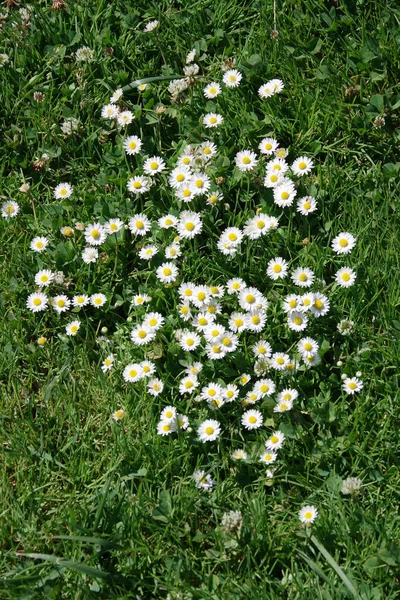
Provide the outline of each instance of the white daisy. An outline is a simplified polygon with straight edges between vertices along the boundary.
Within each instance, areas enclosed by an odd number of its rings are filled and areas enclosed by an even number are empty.
[[[97,293],[90,296],[90,303],[93,307],[98,308],[102,307],[107,302],[107,298],[104,294],[100,293]]]
[[[29,295],[27,299],[26,304],[27,308],[33,312],[38,312],[42,311],[46,309],[48,304],[48,298],[42,292],[36,292]]]
[[[240,307],[244,310],[248,311],[255,310],[258,305],[262,300],[262,296],[259,290],[252,287],[248,287],[241,290],[239,294],[239,298],[238,299]]]
[[[144,247],[139,251],[139,258],[143,259],[144,260],[150,260],[157,254],[158,250],[157,246],[153,245],[149,245]]]
[[[314,280],[314,274],[312,270],[308,268],[299,267],[293,271],[291,275],[291,278],[295,285],[302,287],[310,287]]]
[[[128,110],[126,110],[119,113],[117,119],[118,123],[120,127],[124,127],[130,124],[131,124],[135,117],[134,116],[132,112]]]
[[[292,168],[293,173],[298,176],[302,176],[309,173],[312,170],[313,166],[313,161],[307,157],[303,156],[301,156],[294,161],[291,168]]]
[[[204,94],[206,98],[210,99],[214,98],[221,93],[221,87],[218,83],[214,82],[213,82],[206,86],[204,90]]]
[[[113,94],[110,98],[110,103],[114,103],[118,102],[123,95],[123,91],[122,88],[118,88]]]
[[[276,139],[267,137],[262,139],[258,147],[261,153],[267,155],[272,155],[278,147],[278,143]]]
[[[305,312],[310,311],[313,304],[314,303],[315,295],[313,292],[309,292],[301,296],[299,296],[299,300],[297,309],[301,312]]]
[[[300,198],[297,202],[297,211],[301,214],[305,216],[317,210],[317,201],[311,196],[307,196]]]
[[[265,443],[265,447],[268,449],[273,450],[277,450],[283,447],[283,443],[285,440],[285,436],[282,431],[277,430],[279,431],[275,431]]]
[[[261,310],[255,310],[248,314],[246,318],[247,328],[249,331],[256,332],[261,332],[265,325],[267,320],[267,316],[264,310],[260,309]]]
[[[137,195],[143,194],[149,190],[152,184],[151,178],[140,176],[136,176],[128,179],[127,186],[128,190]]]
[[[196,195],[198,195],[198,191],[194,188],[191,182],[191,180],[188,181],[177,188],[175,188],[175,190],[176,196],[181,200],[187,203],[191,202]]]
[[[166,262],[159,266],[156,271],[156,277],[163,283],[170,283],[175,281],[179,275],[178,269],[174,263],[170,262]]]
[[[81,324],[79,320],[75,320],[70,323],[66,325],[66,335],[69,336],[75,336],[77,333],[79,329]]]
[[[110,371],[113,368],[114,364],[115,358],[113,354],[109,354],[104,360],[102,364],[101,369],[103,373]]]
[[[94,223],[96,224],[91,224],[86,227],[84,234],[85,239],[87,243],[93,246],[101,245],[107,239],[107,234],[102,225],[98,223]]]
[[[264,340],[260,340],[252,346],[252,351],[254,355],[258,358],[259,357],[269,358],[272,354],[272,349],[271,345],[266,341]]]
[[[317,353],[319,349],[319,346],[315,339],[309,337],[305,337],[300,340],[297,345],[298,350],[302,357],[303,356],[308,356],[313,355]]]
[[[230,279],[226,282],[226,286],[228,294],[238,294],[243,288],[247,287],[245,282],[243,279],[239,278],[232,278],[234,279]]]
[[[232,452],[231,456],[233,460],[246,460],[248,455],[247,454],[244,450],[240,449],[237,449]]]
[[[224,73],[223,79],[223,83],[229,88],[235,88],[239,86],[242,79],[242,75],[238,70],[234,69],[230,69]]]
[[[245,150],[237,153],[235,157],[235,163],[238,168],[242,171],[249,171],[253,169],[257,164],[257,156],[254,152]]]
[[[169,435],[175,432],[176,432],[176,426],[175,422],[160,421],[157,425],[157,433],[160,435],[164,436]]]
[[[151,176],[161,172],[165,170],[166,166],[164,161],[161,157],[155,156],[153,156],[145,161],[143,165],[143,169],[145,173]]]
[[[293,311],[288,314],[288,318],[287,323],[290,329],[294,331],[302,331],[306,328],[308,323],[308,319],[306,315],[302,312],[297,311]]]
[[[319,292],[314,292],[314,300],[310,310],[315,317],[325,316],[329,311],[330,307],[330,303],[327,297]]]
[[[220,424],[217,420],[209,419],[205,421],[198,427],[197,432],[200,441],[204,443],[208,441],[215,441],[219,436],[221,432]]]
[[[287,365],[290,361],[290,358],[286,353],[276,352],[271,356],[270,363],[271,367],[276,370],[281,371],[285,370],[285,369]]]
[[[349,254],[355,245],[356,243],[356,238],[351,234],[347,232],[342,232],[332,240],[331,245],[334,252],[338,254]]]
[[[293,400],[283,400],[279,401],[279,399],[273,410],[273,412],[279,413],[286,412],[291,410],[293,406]]]
[[[247,313],[235,312],[230,315],[229,322],[229,328],[236,333],[240,333],[245,330],[247,329]]]
[[[223,396],[223,392],[222,388],[219,384],[211,382],[206,386],[203,387],[199,396],[203,399],[207,401],[213,401],[211,400],[221,399]]]
[[[158,219],[158,225],[163,229],[168,229],[176,227],[176,226],[178,222],[178,218],[171,214],[168,214]]]
[[[175,422],[176,418],[176,408],[172,406],[166,406],[162,411],[160,416],[160,420],[163,421],[171,423],[171,422]]]
[[[124,228],[124,223],[118,218],[113,218],[115,219],[111,219],[104,224],[104,229],[109,235],[117,233],[122,230],[123,226]]]
[[[282,307],[284,312],[289,313],[294,310],[299,310],[299,307],[301,303],[301,298],[299,295],[295,294],[291,294],[287,296],[286,296]]]
[[[254,391],[258,394],[260,398],[266,396],[270,396],[274,394],[275,392],[276,387],[274,382],[270,379],[265,378],[259,380],[255,382],[254,387]]]
[[[88,295],[84,294],[79,294],[81,295],[75,295],[72,300],[72,303],[74,307],[83,306],[85,306],[89,304],[90,300]]]
[[[195,212],[187,211],[183,211],[180,215],[179,221],[177,227],[178,233],[180,237],[185,238],[192,239],[195,235],[199,234],[202,230],[203,225],[199,214]]]
[[[179,392],[182,396],[183,395],[187,393],[191,393],[197,388],[199,384],[198,380],[196,376],[191,374],[183,378],[180,382],[179,388]]]
[[[98,250],[92,247],[86,247],[82,252],[81,256],[83,260],[86,264],[95,263],[98,258]]]
[[[139,213],[130,218],[128,225],[129,228],[132,233],[138,235],[143,236],[150,231],[151,227],[151,221],[147,218],[145,214]]]
[[[193,351],[199,346],[201,342],[201,338],[196,332],[192,332],[187,330],[184,330],[181,335],[179,342],[182,349],[186,351]]]
[[[363,387],[363,382],[357,377],[350,378],[346,377],[343,382],[342,386],[345,392],[352,395],[356,393],[360,392]]]
[[[165,319],[164,318],[162,314],[157,312],[151,312],[146,314],[144,319],[143,321],[143,325],[150,327],[152,329],[157,330],[161,328],[164,324]]]
[[[171,187],[176,189],[184,183],[188,183],[192,175],[191,169],[188,167],[183,165],[175,168],[169,175],[168,182]]]
[[[54,278],[54,273],[49,270],[40,270],[35,276],[35,283],[40,287],[46,287],[50,285]]]
[[[153,379],[150,379],[147,385],[147,389],[149,394],[155,397],[157,396],[163,391],[164,385],[161,379],[155,378],[151,378]]]
[[[286,178],[285,178],[284,174],[280,173],[281,172],[270,170],[272,171],[267,171],[264,181],[264,186],[268,188],[274,188],[281,184],[285,182]]]
[[[133,383],[143,378],[143,370],[141,366],[137,363],[131,363],[126,366],[122,374],[123,378],[126,382],[130,382]]]
[[[287,207],[292,205],[297,193],[294,184],[289,180],[287,180],[274,187],[273,191],[274,201],[279,207]]]
[[[107,119],[111,120],[117,118],[119,113],[119,109],[118,106],[113,103],[111,103],[102,107],[101,116],[103,119]]]
[[[140,152],[142,146],[142,142],[140,138],[134,135],[126,138],[123,143],[123,147],[127,155],[132,155],[136,154]]]
[[[277,257],[270,260],[268,264],[266,273],[271,279],[276,280],[284,278],[286,276],[288,269],[288,263],[281,257]]]
[[[39,238],[39,236],[37,237],[36,237],[31,241],[30,248],[34,251],[39,253],[44,252],[49,243],[49,242],[48,238],[40,236]]]
[[[215,482],[212,479],[210,475],[205,473],[206,472],[202,470],[198,470],[193,473],[193,477],[196,483],[197,488],[207,490],[211,489]]]
[[[207,113],[207,114],[203,116],[203,123],[206,128],[215,128],[217,127],[223,122],[224,118],[222,115],[215,113]]]
[[[212,158],[217,152],[217,148],[216,144],[210,141],[205,141],[199,146],[197,150],[200,154],[202,156],[208,159]]]
[[[146,377],[150,376],[155,372],[156,368],[154,363],[148,360],[145,360],[140,363],[141,368],[142,366],[143,373]]]
[[[113,413],[112,416],[113,420],[117,422],[121,421],[125,416],[125,412],[123,409],[119,409]]]
[[[177,416],[176,421],[178,425],[180,430],[187,430],[189,426],[189,418],[185,415],[179,413]]]
[[[277,459],[278,458],[278,454],[272,450],[267,449],[267,450],[263,452],[260,456],[260,457],[259,461],[265,464],[270,464],[274,463]]]
[[[144,26],[143,32],[150,32],[154,30],[159,24],[159,22],[158,20],[154,20],[149,22]]]
[[[196,194],[202,194],[208,191],[210,187],[211,183],[210,179],[205,173],[195,172],[190,180],[190,184],[195,191]]]
[[[232,384],[228,384],[222,391],[223,397],[226,403],[228,403],[232,402],[238,398],[240,390],[239,389],[236,385]]]
[[[352,269],[348,267],[342,267],[335,275],[335,280],[337,284],[341,287],[348,287],[352,286],[355,282],[356,278],[356,272]]]
[[[51,302],[54,309],[60,314],[65,311],[69,310],[71,302],[70,301],[66,295],[58,295],[54,297],[53,297]]]
[[[207,356],[210,360],[218,360],[222,359],[226,356],[226,352],[221,344],[217,343],[213,343],[211,342],[206,345],[205,349]]]
[[[73,190],[72,186],[67,183],[60,183],[54,190],[54,197],[57,199],[62,199],[70,197],[73,191]]]
[[[305,506],[300,509],[300,510],[298,514],[299,518],[299,520],[303,523],[307,525],[313,523],[318,516],[318,510],[313,506]]]
[[[246,429],[251,430],[260,428],[263,424],[263,419],[262,415],[260,411],[251,409],[242,414],[241,423]]]

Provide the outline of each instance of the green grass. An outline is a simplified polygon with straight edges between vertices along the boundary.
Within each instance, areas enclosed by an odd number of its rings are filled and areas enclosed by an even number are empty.
[[[203,1],[193,2],[77,2],[61,12],[51,11],[51,2],[35,1],[30,26],[23,30],[17,8],[13,6],[1,32],[0,47],[11,59],[0,71],[1,107],[0,196],[17,200],[22,209],[15,219],[1,219],[0,420],[2,448],[0,534],[0,597],[5,599],[74,598],[135,599],[165,598],[190,600],[300,599],[399,599],[399,462],[396,453],[399,442],[399,187],[400,93],[399,34],[400,12],[395,2],[277,2],[278,41],[272,40],[273,2]],[[177,396],[176,387],[185,357],[172,335],[183,324],[176,316],[176,290],[156,283],[153,264],[147,269],[135,259],[140,243],[126,232],[117,245],[107,239],[100,263],[85,266],[79,255],[84,245],[79,232],[69,241],[58,232],[64,224],[103,222],[118,215],[124,222],[141,209],[154,220],[169,210],[172,196],[166,184],[136,200],[126,189],[126,182],[142,159],[121,152],[121,135],[99,116],[112,91],[142,77],[181,75],[187,53],[195,46],[202,76],[182,103],[171,104],[165,82],[154,83],[143,92],[131,90],[124,96],[137,118],[128,131],[144,139],[145,154],[161,153],[171,166],[186,144],[213,138],[222,157],[209,175],[225,177],[222,188],[229,207],[204,208],[204,200],[194,202],[194,210],[203,210],[204,233],[186,245],[179,267],[182,281],[221,283],[238,275],[267,294],[271,312],[265,334],[277,351],[292,348],[300,336],[283,328],[278,299],[288,288],[266,282],[265,267],[272,256],[284,256],[294,266],[309,266],[329,282],[339,267],[348,264],[357,270],[357,285],[345,291],[327,287],[332,311],[309,333],[325,343],[322,367],[299,373],[292,383],[302,392],[294,410],[275,424],[287,435],[278,472],[271,482],[257,461],[263,440],[237,426],[239,411],[230,405],[220,417],[224,436],[215,444],[198,444],[194,434],[162,438],[155,433],[161,409],[171,401],[189,413],[193,428],[210,413],[203,406]],[[290,157],[310,155],[316,165],[305,186],[318,200],[318,213],[306,219],[293,211],[282,211],[281,228],[270,237],[243,245],[243,252],[229,262],[215,249],[219,234],[226,226],[242,226],[257,209],[272,210],[271,193],[255,178],[232,175],[232,158],[240,148],[256,148],[260,139],[270,133],[290,150]],[[152,349],[158,372],[172,392],[152,398],[139,386],[124,385],[121,368],[144,354],[133,348],[128,334],[145,309],[131,309],[130,298],[139,290],[154,297],[150,306],[167,316],[166,328]],[[53,311],[31,314],[24,305],[40,268],[62,269],[71,284],[65,293],[102,291],[110,300],[106,309],[58,317]],[[201,93],[206,83],[221,80],[221,62],[232,56],[244,76],[241,87],[208,102]],[[251,367],[251,335],[239,354],[224,367],[208,362],[208,376],[230,380]],[[358,243],[349,258],[331,257],[330,240],[342,230],[356,235]],[[240,509],[244,518],[240,535],[225,536],[220,527],[223,513]],[[285,81],[285,93],[263,102],[257,97],[258,86],[275,76]],[[340,375],[361,371],[364,387],[359,395],[345,396],[340,389]],[[203,467],[218,482],[210,493],[196,489],[191,473]],[[297,514],[304,504],[315,504],[320,514],[310,530],[301,528]],[[200,116],[214,110],[226,116],[222,127],[205,135]],[[348,475],[362,478],[362,492],[354,499],[341,495],[341,483]],[[255,458],[254,464],[233,465],[229,454],[242,443]],[[53,240],[46,254],[35,254],[28,248],[33,236],[41,234]],[[72,198],[55,202],[52,189],[63,180],[75,186]],[[95,62],[77,66],[73,53],[83,45],[95,50]],[[79,134],[65,138],[59,126],[66,117],[80,118]],[[335,324],[346,316],[356,322],[352,336],[340,337]],[[99,367],[111,348],[120,366],[108,376]],[[75,317],[83,322],[77,338],[66,338],[64,325]],[[121,425],[113,422],[110,415],[122,405],[127,413]],[[142,33],[145,21],[159,19],[160,27],[151,34]],[[38,172],[31,165],[46,152],[52,159]],[[112,345],[95,341],[105,326]],[[29,195],[17,191],[25,179],[32,185]],[[373,119],[384,114],[385,127],[373,128]],[[46,94],[43,104],[32,100],[35,90]],[[271,418],[273,402],[265,402],[262,410]],[[40,334],[49,338],[43,349],[36,344]],[[159,116],[153,108],[162,103],[169,109]],[[160,244],[167,238],[162,231],[153,240]]]

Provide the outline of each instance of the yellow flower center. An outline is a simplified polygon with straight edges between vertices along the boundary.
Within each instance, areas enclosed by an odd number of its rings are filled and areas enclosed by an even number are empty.
[[[240,283],[236,282],[232,284],[232,288],[236,290],[240,289]]]
[[[247,303],[251,303],[250,304],[255,302],[255,296],[251,294],[247,294],[249,295],[246,295],[245,299]]]
[[[184,293],[186,297],[191,297],[193,292],[192,291],[191,289],[186,289]]]
[[[122,419],[124,415],[124,411],[123,410],[119,410],[115,412],[115,418],[120,419]]]
[[[188,314],[189,310],[189,307],[185,305],[181,307],[181,311],[184,315]]]
[[[149,321],[149,325],[152,327],[156,326],[158,321],[157,320],[156,318],[151,318]]]
[[[210,312],[208,313],[214,314],[216,311],[216,307],[213,305],[209,305],[207,308],[207,312]]]
[[[289,393],[285,394],[284,393],[283,400],[287,401],[291,399],[291,394]]]
[[[95,298],[94,301],[95,304],[100,305],[101,305],[103,301],[102,298]]]
[[[165,276],[170,276],[172,272],[170,268],[164,268],[163,272]]]
[[[305,273],[301,273],[299,276],[299,281],[303,282],[307,281],[307,274]]]
[[[350,274],[348,272],[344,272],[342,275],[342,280],[347,282],[348,281],[350,280]]]
[[[222,349],[221,348],[221,347],[217,345],[213,345],[212,349],[214,353],[220,353]]]
[[[196,187],[200,188],[203,187],[204,183],[204,181],[200,179],[197,179],[195,183]]]
[[[228,390],[226,393],[226,395],[228,398],[232,398],[234,396],[234,392],[232,390]]]
[[[282,268],[280,264],[275,264],[273,268],[273,271],[276,273],[280,273],[282,270]]]
[[[282,192],[281,197],[283,200],[287,200],[289,197],[289,193],[287,191],[283,191],[285,192]]]
[[[208,322],[206,318],[204,317],[199,318],[199,321],[198,321],[201,326],[207,325]]]
[[[194,344],[194,340],[191,338],[190,338],[186,340],[186,344],[190,347]]]
[[[302,325],[303,321],[304,320],[300,317],[296,317],[295,319],[294,317],[294,323],[297,325]]]
[[[235,324],[237,327],[241,327],[243,324],[243,320],[241,318],[237,318],[236,320],[235,318]]]
[[[249,423],[253,424],[256,423],[257,419],[254,415],[253,415],[249,417]]]
[[[270,461],[272,459],[272,455],[269,453],[268,453],[264,455],[264,459],[267,461]]]
[[[132,150],[136,149],[137,145],[135,141],[131,141],[129,144],[129,148]]]
[[[147,332],[143,330],[141,330],[138,332],[138,336],[141,340],[142,339],[146,338],[147,334]]]
[[[307,511],[304,515],[304,517],[306,520],[310,520],[312,517],[312,513],[311,511]]]
[[[238,236],[234,233],[230,233],[228,236],[229,240],[232,241],[236,241]]]
[[[307,166],[305,162],[303,161],[299,163],[299,166],[298,164],[299,169],[304,170]]]
[[[263,229],[265,226],[265,222],[261,220],[259,220],[256,225],[258,229]]]
[[[64,230],[64,235],[68,237],[68,236],[72,235],[73,231],[72,228],[68,227],[67,226]]]
[[[94,239],[98,239],[100,237],[100,233],[99,230],[95,229],[93,231],[92,229],[92,234],[91,234]]]
[[[42,275],[40,279],[42,283],[43,282],[44,283],[48,281],[49,277],[46,275]]]
[[[168,424],[164,424],[163,427],[163,431],[168,432],[171,430],[171,426]]]
[[[269,151],[270,150],[272,149],[272,144],[270,143],[266,143],[264,147],[265,147],[265,149]]]
[[[65,306],[65,301],[63,299],[59,299],[57,302],[57,306],[61,308]]]
[[[210,123],[213,124],[217,123],[217,118],[215,117],[211,117],[210,119]]]
[[[318,309],[322,309],[323,307],[323,303],[320,299],[316,299],[314,303],[314,307]]]
[[[187,188],[183,190],[183,196],[186,197],[190,197],[192,193],[190,189]]]
[[[135,223],[137,229],[143,229],[144,227],[144,223],[141,221],[140,220],[136,221],[136,225]]]
[[[208,155],[209,154],[211,153],[211,149],[210,147],[206,147],[203,149],[203,153]]]
[[[137,189],[141,189],[142,187],[142,183],[138,181],[135,181],[133,185],[134,188]]]
[[[352,382],[349,383],[349,388],[353,390],[356,389],[357,386],[356,383]]]
[[[44,246],[43,242],[39,241],[36,244],[36,248],[40,249]]]
[[[303,206],[303,207],[305,210],[309,210],[311,207],[311,203],[307,202],[305,202]]]
[[[228,337],[224,337],[226,338],[223,338],[222,343],[224,346],[230,346],[232,344],[232,340]]]
[[[191,231],[193,231],[195,227],[194,223],[190,222],[186,223],[185,226],[186,230]]]
[[[215,94],[217,93],[217,89],[215,87],[211,87],[210,89],[209,87],[209,94]]]
[[[189,157],[186,157],[182,160],[183,164],[188,165],[189,165],[191,161]],[[181,179],[180,181],[182,181]],[[179,179],[178,180],[179,182]]]
[[[61,188],[60,193],[60,195],[64,196],[65,195],[66,195],[68,190],[65,188]]]
[[[192,381],[187,381],[185,384],[185,388],[188,389],[190,389],[194,385]]]
[[[282,365],[284,364],[284,358],[280,357],[279,356],[276,360],[277,364]]]
[[[218,200],[218,196],[214,195],[212,195],[209,197],[209,201],[211,204],[215,204]]]
[[[70,330],[72,333],[76,333],[78,329],[77,325],[72,325],[70,329]]]
[[[260,391],[263,393],[265,393],[269,391],[269,386],[266,384],[262,384],[260,387]]]
[[[159,164],[155,161],[154,161],[150,163],[150,169],[155,170],[159,167]]]
[[[348,240],[344,239],[342,239],[339,241],[339,245],[342,247],[347,247],[348,245]]]
[[[307,351],[311,351],[312,349],[312,344],[308,342],[307,341],[304,345],[304,349]]]
[[[274,174],[270,176],[270,180],[273,184],[274,183],[278,181],[278,176]]]
[[[167,411],[165,415],[168,418],[172,418],[173,416],[173,412],[171,411]]]
[[[45,345],[46,341],[47,341],[45,337],[40,337],[38,340],[38,344],[41,346]]]
[[[182,174],[178,174],[176,178],[177,181],[179,182],[183,182],[185,180],[185,176]]]
[[[212,435],[214,432],[214,428],[210,426],[206,428],[205,431],[207,435]]]
[[[257,325],[260,323],[260,317],[257,315],[253,315],[255,316],[252,316],[251,320],[252,324]]]
[[[36,298],[33,300],[33,304],[36,306],[40,306],[42,304],[42,300],[40,298]]]
[[[132,368],[129,372],[129,376],[133,378],[137,376],[137,370],[133,369]]]
[[[251,162],[251,161],[250,157],[246,156],[242,158],[242,163],[246,165],[250,164]]]
[[[205,292],[199,292],[197,296],[198,298],[198,300],[203,301],[206,297],[206,296]]]
[[[270,438],[271,443],[275,444],[279,442],[279,440],[278,436],[275,435],[271,436],[271,440]]]

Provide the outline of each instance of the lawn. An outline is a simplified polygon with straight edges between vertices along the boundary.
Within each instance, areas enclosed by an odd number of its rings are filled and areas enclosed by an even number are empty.
[[[0,597],[6,600],[66,599],[301,600],[354,598],[372,600],[400,598],[399,437],[400,291],[399,148],[400,136],[400,10],[395,1],[257,1],[221,0],[130,2],[40,0],[30,3],[5,2],[0,12],[0,249],[0,340],[0,437],[2,445],[0,539]]]

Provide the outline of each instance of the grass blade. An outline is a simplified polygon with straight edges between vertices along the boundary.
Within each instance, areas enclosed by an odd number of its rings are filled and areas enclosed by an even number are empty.
[[[343,582],[347,588],[353,595],[355,598],[359,598],[358,592],[354,585],[334,559],[325,548],[313,534],[310,539],[316,547],[321,553]]]
[[[297,552],[300,557],[304,560],[317,575],[327,583],[331,583],[328,577],[314,561],[304,553],[302,551],[298,550]]]
[[[94,578],[105,579],[109,579],[109,574],[96,568],[75,561],[67,560],[61,557],[57,557],[52,555],[37,553],[16,553],[17,556],[19,556],[45,561],[57,565],[61,568],[68,568],[78,572],[80,572]]]

